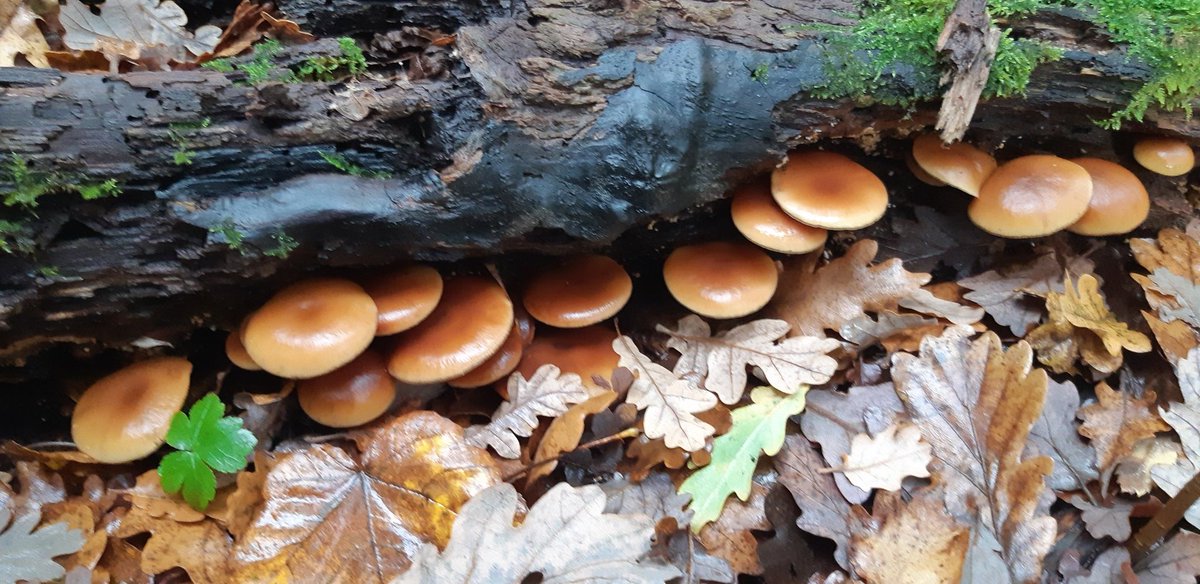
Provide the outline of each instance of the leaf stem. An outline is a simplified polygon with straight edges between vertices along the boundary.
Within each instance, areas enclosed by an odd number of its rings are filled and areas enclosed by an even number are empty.
[[[535,468],[557,461],[566,456],[574,453],[628,438],[632,438],[638,436],[641,431],[637,428],[628,428],[615,434],[579,445],[574,449],[568,452],[562,453],[553,457],[533,462],[519,470],[505,477],[503,482],[511,482],[525,475]]]

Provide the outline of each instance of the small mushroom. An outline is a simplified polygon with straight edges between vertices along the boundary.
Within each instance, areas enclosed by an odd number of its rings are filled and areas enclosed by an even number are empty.
[[[515,322],[511,331],[498,351],[482,364],[462,376],[449,381],[448,385],[457,388],[472,388],[485,386],[503,378],[511,373],[517,366],[523,354],[525,344],[520,323]]]
[[[866,227],[882,218],[888,205],[888,194],[885,184],[868,169],[841,154],[820,151],[790,153],[787,162],[773,172],[771,187],[773,197],[785,213],[804,224],[831,230],[851,230]]]
[[[1080,165],[1055,156],[1043,155],[1032,155],[1018,158],[1001,165],[982,186],[978,197],[971,202],[968,208],[969,218],[980,228],[994,235],[1011,238],[1029,238],[1046,236],[1066,228],[1080,219],[1087,210],[1092,194],[1092,181],[1087,171]]]
[[[737,190],[732,199],[731,214],[734,225],[749,241],[768,250],[790,254],[803,254],[819,249],[825,244],[828,234],[827,230],[803,224],[784,213],[771,195],[770,185],[765,181],[756,181]]]
[[[240,328],[228,334],[225,344],[225,351],[228,359],[236,366],[244,370],[257,371],[262,369],[250,356],[242,343],[241,338],[242,333]]]
[[[303,379],[323,375],[351,361],[365,350],[374,338],[377,324],[377,309],[371,298],[359,285],[345,279],[315,279],[294,284],[282,290],[248,318],[242,330],[242,342],[251,360],[268,372],[284,378]]]
[[[1148,217],[1150,202],[1147,190],[1135,174],[1116,163],[1100,159],[1084,157],[1071,160],[1086,170],[1092,179],[1093,190],[1087,211],[1080,219],[1067,229],[1074,233],[1090,236],[1103,236],[1124,234],[1134,230]]]
[[[1133,151],[1135,159],[1141,166],[1157,174],[1174,177],[1183,175],[1189,172],[1194,168],[1195,160],[1192,148],[1186,141],[1174,138],[1156,137],[1140,139],[1135,145]]]
[[[906,166],[915,177],[921,182],[931,186],[940,187],[947,186],[947,183],[936,178],[928,173],[918,164],[910,151],[905,155],[905,162]]]
[[[767,304],[775,292],[778,281],[778,270],[773,260],[759,248],[743,243],[711,242],[680,247],[673,251],[664,263],[663,274],[666,285],[673,297],[685,307],[701,315],[720,319],[742,317],[757,311]]]
[[[544,270],[531,279],[524,292],[523,306],[533,318],[548,325],[563,328],[576,328],[595,324],[614,316],[622,309],[631,296],[632,282],[628,274],[620,264],[608,257],[600,255],[585,255],[566,259],[552,269]]]
[[[187,396],[192,366],[185,358],[163,357],[132,364],[95,382],[82,394],[72,414],[71,425],[72,438],[80,451],[103,463],[115,464],[128,462],[142,458],[152,453],[163,443],[173,415],[182,407]]]
[[[375,351],[367,350],[347,364],[327,374],[297,382],[296,390],[301,408],[310,418],[324,425],[337,428],[353,427],[368,423],[386,412],[394,400],[396,393],[395,382],[388,373],[385,360]]]
[[[982,185],[997,168],[997,163],[991,155],[969,144],[958,142],[948,145],[944,144],[936,134],[926,134],[913,141],[912,156],[921,169],[937,180],[973,196],[977,196]]]
[[[442,296],[444,284],[440,273],[432,267],[414,263],[366,281],[362,286],[378,307],[378,317],[377,336],[385,336],[397,334],[415,326],[432,313]]]
[[[579,375],[586,387],[597,388],[592,376],[609,379],[619,360],[619,356],[612,350],[612,343],[618,336],[613,329],[600,325],[574,329],[552,329],[542,331],[526,349],[516,370],[528,380],[542,365],[553,364],[564,373],[573,373]]]
[[[495,280],[474,276],[459,276],[446,281],[441,301],[431,314],[417,326],[394,337],[395,342],[388,360],[388,369],[393,377],[406,383],[417,384],[443,382],[464,375],[480,365],[498,351],[507,338],[514,323],[513,305],[503,288]]]

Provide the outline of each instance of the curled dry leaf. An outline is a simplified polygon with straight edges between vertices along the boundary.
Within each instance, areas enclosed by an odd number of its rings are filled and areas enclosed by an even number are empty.
[[[0,0],[0,67],[11,67],[17,65],[16,56],[21,56],[35,67],[46,68],[51,66],[44,55],[50,48],[36,22],[39,18],[23,0]]]
[[[1097,402],[1086,405],[1079,409],[1078,415],[1082,422],[1079,432],[1090,440],[1097,453],[1097,467],[1104,472],[1110,472],[1117,461],[1131,452],[1134,444],[1159,432],[1169,430],[1169,426],[1151,409],[1156,399],[1154,392],[1148,391],[1140,398],[1135,398],[1124,392],[1115,390],[1102,382],[1095,386]]]
[[[242,0],[235,10],[230,22],[207,57],[215,58],[235,56],[249,49],[253,44],[267,35],[296,44],[309,42],[315,39],[311,34],[301,31],[298,24],[290,21],[275,18],[269,13],[275,6],[270,2],[261,2],[254,0]]]
[[[1113,373],[1123,362],[1122,349],[1137,353],[1149,352],[1152,346],[1148,337],[1131,329],[1112,315],[1099,292],[1098,282],[1094,276],[1086,274],[1079,278],[1077,288],[1068,274],[1064,280],[1065,293],[1048,293],[1046,303],[1049,314],[1049,321],[1031,331],[1026,339],[1038,352],[1039,361],[1059,373],[1074,373],[1074,364],[1079,358],[1101,373]]]
[[[663,582],[680,574],[675,568],[639,560],[649,551],[655,523],[645,515],[605,514],[606,497],[601,488],[594,486],[574,487],[563,483],[555,486],[530,509],[519,526],[513,526],[518,510],[518,495],[510,484],[496,485],[472,497],[462,508],[451,538],[440,555],[435,544],[426,544],[415,555],[412,568],[393,581],[397,584],[456,584],[506,582],[521,582],[535,573],[545,582],[578,582],[601,581],[620,575],[623,582]]]
[[[1096,454],[1091,445],[1081,439],[1077,429],[1076,416],[1080,406],[1080,398],[1077,388],[1069,381],[1062,383],[1050,380],[1047,387],[1046,401],[1041,414],[1032,427],[1029,436],[1029,449],[1034,454],[1048,456],[1054,461],[1054,469],[1046,479],[1047,485],[1054,490],[1067,491],[1082,489],[1090,482],[1097,479]]]
[[[280,454],[268,474],[265,487],[266,499],[257,517],[235,547],[233,561],[237,569],[236,576],[240,582],[290,581],[296,573],[315,581],[387,582],[410,566],[408,552],[426,542],[445,546],[458,511],[466,500],[500,480],[497,472],[486,452],[466,444],[459,426],[431,412],[412,412],[353,435],[360,455],[356,458],[336,446],[321,444]]]
[[[993,270],[961,280],[957,283],[972,291],[963,296],[979,305],[998,323],[1009,328],[1018,336],[1024,336],[1028,329],[1040,321],[1043,311],[1043,304],[1034,297],[1045,297],[1049,292],[1063,292],[1063,272],[1075,274],[1090,273],[1094,268],[1094,263],[1085,257],[1071,257],[1064,263],[1053,251],[1037,257],[1034,261],[1000,270]]]
[[[929,477],[928,466],[932,459],[932,447],[923,441],[919,430],[913,425],[892,425],[873,437],[865,433],[856,435],[851,444],[850,452],[844,458],[844,462],[840,470],[852,484],[864,490],[881,489],[889,491],[899,490],[904,477]]]
[[[985,312],[982,308],[966,306],[953,301],[941,298],[923,288],[913,292],[907,297],[900,300],[898,305],[909,310],[942,318],[959,325],[970,325],[976,323],[983,318]]]
[[[517,437],[529,437],[538,426],[538,416],[555,417],[565,413],[571,405],[588,400],[589,393],[578,374],[569,373],[561,376],[558,367],[548,364],[539,367],[527,382],[521,373],[515,373],[509,377],[507,388],[508,399],[499,406],[488,424],[471,426],[464,433],[467,443],[481,448],[492,447],[501,457],[512,459],[520,458],[520,443]]]
[[[836,545],[835,558],[841,567],[849,568],[848,556],[851,537],[850,519],[853,509],[838,493],[831,477],[820,472],[823,464],[812,443],[802,436],[796,434],[787,436],[783,447],[772,462],[779,475],[778,480],[790,491],[802,513],[795,523],[804,531],[833,540]]]
[[[67,0],[61,9],[59,19],[65,31],[62,42],[71,49],[100,51],[111,57],[118,56],[136,60],[147,58],[155,59],[165,63],[169,61],[192,62],[199,56],[212,51],[222,33],[218,27],[207,25],[197,28],[194,33],[186,30],[187,17],[182,8],[170,0],[106,0],[99,14],[95,14],[79,0]]]
[[[565,413],[551,421],[538,443],[533,460],[538,461],[548,460],[553,461],[535,467],[529,471],[526,484],[532,484],[541,478],[549,475],[554,471],[558,464],[555,458],[578,447],[584,431],[584,425],[587,417],[606,410],[618,397],[617,392],[610,390],[604,390],[591,396],[586,400],[570,407]]]
[[[613,343],[613,348],[619,357],[618,365],[633,372],[634,380],[628,392],[626,401],[646,412],[643,422],[645,434],[648,438],[663,438],[667,447],[678,447],[690,452],[703,448],[707,437],[711,436],[715,429],[694,415],[712,409],[717,403],[716,396],[692,383],[680,379],[671,372],[642,354],[629,336],[619,336]]]
[[[820,445],[825,464],[832,467],[838,467],[850,452],[852,441],[856,435],[869,432],[876,433],[905,418],[904,409],[891,383],[871,386],[853,386],[845,393],[827,390],[812,390],[806,396],[806,409],[801,418],[801,429],[806,437]],[[839,490],[850,503],[861,504],[869,498],[870,493],[854,485],[836,468],[833,477]]]
[[[959,583],[962,575],[964,558],[969,544],[969,528],[957,521],[944,510],[940,493],[933,489],[920,489],[907,504],[903,504],[898,496],[881,496],[874,501],[872,516],[855,529],[850,560],[857,575],[870,584],[889,584],[901,582],[926,583]]]

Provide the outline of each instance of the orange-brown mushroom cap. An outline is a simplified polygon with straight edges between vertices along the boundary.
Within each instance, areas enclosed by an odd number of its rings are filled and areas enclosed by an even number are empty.
[[[228,359],[236,366],[245,370],[255,371],[263,369],[250,357],[241,340],[241,330],[230,332],[225,343],[225,351]]]
[[[1167,176],[1180,176],[1189,172],[1195,167],[1195,157],[1192,148],[1186,141],[1174,138],[1156,137],[1140,139],[1135,145],[1133,151],[1136,161],[1145,168],[1155,173]]]
[[[807,225],[797,221],[783,211],[772,197],[769,184],[765,181],[757,181],[737,189],[732,199],[731,214],[734,225],[749,241],[766,249],[782,253],[795,254],[807,253],[823,247],[828,235],[827,230]]]
[[[297,382],[298,400],[302,409],[310,418],[324,425],[339,428],[358,426],[372,421],[388,410],[396,395],[395,382],[388,373],[385,360],[375,351],[367,350],[347,364],[327,374]]]
[[[614,316],[624,307],[632,292],[632,281],[623,267],[611,258],[600,255],[586,255],[565,259],[554,268],[542,271],[530,280],[523,295],[523,305],[531,316],[542,323],[561,328],[576,328],[598,323]]]
[[[1092,179],[1093,191],[1087,210],[1081,218],[1067,229],[1074,233],[1090,236],[1102,236],[1124,234],[1136,229],[1148,216],[1150,205],[1148,192],[1137,176],[1120,165],[1106,160],[1085,157],[1071,160],[1086,170]]]
[[[192,365],[185,358],[163,357],[132,364],[95,382],[82,394],[72,414],[71,432],[74,442],[81,451],[101,462],[113,464],[137,460],[154,452],[163,442],[173,416],[182,407],[187,396]]]
[[[774,198],[786,214],[807,225],[834,230],[850,230],[866,227],[882,218],[887,208],[888,194],[885,184],[868,169],[841,154],[819,151],[790,153],[786,163],[773,172],[771,189]]]
[[[325,374],[349,362],[363,352],[374,338],[377,324],[377,309],[370,296],[357,284],[344,279],[315,279],[297,283],[283,289],[249,317],[242,330],[242,342],[252,360],[269,373],[285,378],[302,379]]]
[[[444,284],[442,277],[436,269],[426,265],[412,264],[371,279],[364,283],[363,287],[375,302],[378,312],[377,336],[393,335],[416,326],[434,310],[442,296]]]
[[[969,144],[958,142],[946,146],[937,135],[927,134],[919,137],[913,141],[912,156],[916,163],[927,173],[936,179],[973,196],[977,196],[982,185],[997,168],[997,163],[991,155]]]
[[[510,374],[517,366],[523,354],[525,344],[520,323],[515,322],[510,333],[498,351],[482,364],[460,377],[448,381],[449,386],[459,388],[473,388],[488,385]]]
[[[542,330],[525,351],[516,370],[528,380],[542,365],[553,364],[564,373],[573,373],[579,375],[587,387],[598,388],[593,379],[593,375],[607,380],[618,365],[619,357],[612,349],[612,343],[618,337],[614,330],[601,324],[577,329],[558,329]]]
[[[504,344],[514,323],[513,305],[503,288],[494,280],[472,276],[461,276],[446,281],[442,299],[431,315],[414,328],[397,335],[388,363],[388,369],[392,376],[401,381],[414,384],[442,382],[464,375],[487,360]]]
[[[666,285],[672,296],[684,306],[696,313],[713,318],[735,318],[751,314],[766,305],[775,292],[778,281],[778,270],[773,260],[760,249],[744,243],[712,242],[680,247],[673,251],[664,263],[663,274]]]
[[[1012,238],[1028,238],[1045,236],[1064,229],[1079,220],[1085,213],[1092,195],[1092,181],[1087,171],[1082,166],[1056,156],[1032,155],[1018,158],[1001,165],[984,184],[979,194],[968,206],[968,217],[981,229],[998,236]]]

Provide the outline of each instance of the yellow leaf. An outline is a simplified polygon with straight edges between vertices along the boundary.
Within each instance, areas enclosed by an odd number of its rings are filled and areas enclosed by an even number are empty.
[[[1046,301],[1050,320],[1029,333],[1028,340],[1037,351],[1039,361],[1060,373],[1074,373],[1074,360],[1080,357],[1090,366],[1103,373],[1110,373],[1118,369],[1123,361],[1122,349],[1137,353],[1149,352],[1152,347],[1150,339],[1142,333],[1132,330],[1113,316],[1100,294],[1098,281],[1090,274],[1081,275],[1076,286],[1068,273],[1065,277],[1063,293],[1048,292]]]
[[[22,0],[0,0],[0,28],[0,66],[9,67],[16,65],[16,55],[22,55],[31,64],[37,67],[46,68],[50,66],[44,54],[51,50],[36,23],[38,17]]]

